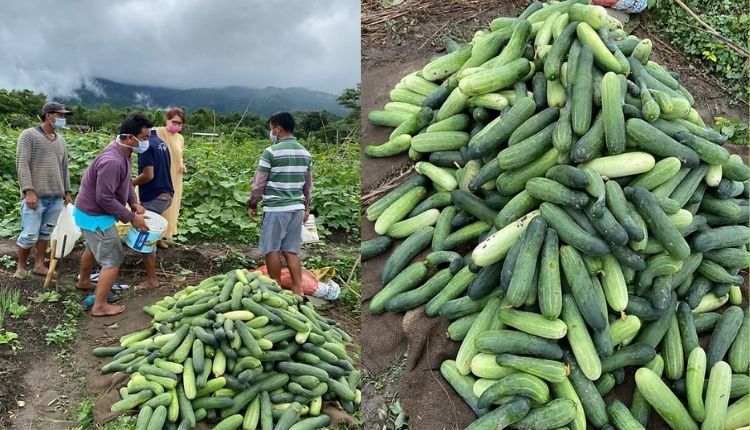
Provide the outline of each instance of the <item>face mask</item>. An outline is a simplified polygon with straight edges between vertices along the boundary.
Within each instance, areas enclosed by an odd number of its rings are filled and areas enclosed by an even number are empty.
[[[149,140],[147,139],[145,140],[139,140],[139,145],[137,148],[133,148],[133,151],[138,154],[141,154],[148,150],[149,146]]]
[[[148,150],[149,146],[149,140],[147,139],[145,140],[139,140],[139,145],[138,147],[134,147],[121,143],[123,142],[119,142],[117,143],[121,145],[130,148],[134,152],[138,154],[141,154]],[[137,139],[137,137],[133,136],[134,137]]]
[[[55,120],[53,124],[53,128],[58,129],[62,129],[66,127],[66,120],[63,116],[63,118],[55,118]]]
[[[172,133],[178,133],[182,130],[182,126],[180,125],[176,125],[170,122],[170,123],[167,124],[167,130]]]
[[[276,143],[278,141],[278,137],[277,136],[273,134],[273,130],[271,130],[270,132],[269,130],[269,134],[270,140],[274,143]]]

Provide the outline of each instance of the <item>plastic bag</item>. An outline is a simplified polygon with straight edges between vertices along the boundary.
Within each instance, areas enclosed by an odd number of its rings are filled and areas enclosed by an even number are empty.
[[[312,295],[319,298],[330,301],[335,300],[339,297],[341,291],[340,287],[336,282],[331,279],[319,282],[316,290]]]
[[[646,8],[647,4],[647,0],[620,0],[612,7],[617,10],[621,10],[630,13],[640,13]]]
[[[70,254],[76,243],[81,237],[81,230],[76,226],[73,215],[74,206],[71,204],[67,204],[61,211],[55,227],[50,237],[50,241],[55,240],[57,241],[56,255],[55,258],[62,258]]]
[[[316,223],[314,215],[310,214],[307,222],[303,223],[302,228],[302,243],[313,243],[319,241],[319,235],[318,235]]]

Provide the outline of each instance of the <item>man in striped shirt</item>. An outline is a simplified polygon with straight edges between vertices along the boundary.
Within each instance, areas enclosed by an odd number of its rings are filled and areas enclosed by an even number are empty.
[[[298,255],[300,249],[302,224],[307,221],[312,197],[312,156],[296,139],[293,134],[295,125],[293,117],[287,111],[273,115],[269,120],[270,130],[269,135],[273,144],[264,150],[255,175],[251,194],[248,204],[248,213],[251,218],[256,214],[258,202],[263,201],[263,214],[259,247],[264,256],[269,275],[281,285],[281,262],[279,253],[284,255],[293,283],[292,291],[296,294],[303,295],[301,284],[301,266]]]

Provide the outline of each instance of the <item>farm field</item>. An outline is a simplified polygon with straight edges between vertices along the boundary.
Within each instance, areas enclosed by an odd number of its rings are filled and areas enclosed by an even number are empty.
[[[0,413],[0,427],[31,429],[132,429],[136,419],[124,416],[117,418],[108,408],[118,400],[116,387],[128,381],[121,376],[102,375],[100,369],[110,359],[93,357],[93,348],[110,345],[123,335],[147,327],[152,317],[141,309],[206,278],[240,268],[252,269],[263,265],[263,258],[254,246],[258,241],[259,217],[251,221],[246,214],[245,207],[258,158],[269,141],[249,139],[246,133],[211,140],[207,138],[187,138],[185,160],[189,172],[185,179],[180,231],[175,244],[159,253],[157,270],[161,286],[153,290],[124,292],[119,302],[127,307],[126,312],[116,317],[92,318],[80,309],[78,303],[85,295],[74,289],[82,244],[60,262],[59,274],[49,289],[43,289],[43,278],[31,274],[23,281],[12,278],[15,262],[15,236],[18,232],[18,186],[15,180],[15,144],[20,129],[4,127],[0,131],[0,242]],[[339,142],[330,144],[312,137],[303,141],[315,158],[314,212],[322,242],[304,246],[301,255],[303,266],[308,269],[336,268],[335,280],[341,287],[341,297],[318,310],[321,314],[334,320],[354,338],[347,346],[348,355],[358,362],[360,354],[358,338],[360,271],[357,257],[359,248],[359,175],[357,138],[346,139],[342,136]],[[68,131],[67,136],[72,183],[77,185],[87,164],[112,137],[102,132],[79,134]],[[142,262],[137,253],[127,251],[119,282],[136,286],[144,275]],[[354,417],[326,408],[336,424],[356,426],[357,413]]]

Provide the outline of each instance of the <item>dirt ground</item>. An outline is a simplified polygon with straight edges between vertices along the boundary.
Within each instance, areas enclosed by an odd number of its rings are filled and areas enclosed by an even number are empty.
[[[458,345],[445,338],[447,322],[439,318],[430,320],[431,326],[412,330],[410,323],[415,313],[424,312],[421,308],[405,314],[370,315],[366,309],[369,300],[381,287],[379,272],[387,257],[381,256],[363,263],[362,325],[365,329],[361,339],[363,351],[362,366],[366,376],[363,397],[362,413],[366,429],[407,428],[394,423],[393,402],[399,399],[409,417],[408,427],[414,429],[462,429],[473,420],[473,413],[441,378],[439,368],[442,359],[454,358]],[[434,1],[411,12],[397,12],[396,8],[408,8],[408,5],[395,6],[393,12],[384,11],[376,0],[365,0],[363,4],[363,21],[379,23],[362,27],[362,146],[386,142],[391,129],[368,124],[365,113],[380,108],[388,101],[388,93],[403,76],[418,69],[432,57],[441,53],[440,39],[447,35],[461,42],[467,41],[476,30],[485,26],[495,17],[517,15],[530,1],[458,1],[452,11],[447,11],[444,4]],[[685,56],[650,31],[654,26],[645,16],[634,33],[640,37],[651,37],[655,42],[653,58],[684,76],[681,80],[694,96],[701,115],[707,123],[712,123],[715,116],[748,118],[747,105],[738,105],[708,78],[698,75]],[[362,194],[366,196],[409,169],[410,161],[405,155],[383,159],[371,158],[362,155]],[[631,373],[622,385],[606,398],[619,398],[629,405],[633,385]],[[426,365],[409,361],[412,356],[423,353],[427,350],[442,358]],[[374,238],[373,225],[362,217],[362,240]],[[448,417],[439,428],[427,416],[441,414]],[[653,413],[651,428],[665,428],[657,415]],[[731,151],[747,156],[747,148],[733,147]],[[392,15],[392,19],[380,18],[384,15]]]
[[[64,353],[57,346],[44,344],[45,333],[66,320],[64,302],[69,299],[77,303],[85,296],[72,288],[77,275],[80,247],[62,261],[61,274],[55,285],[49,287],[61,293],[56,303],[33,304],[30,300],[43,291],[43,278],[32,275],[22,281],[12,278],[12,271],[0,269],[0,288],[20,290],[22,296],[21,303],[30,307],[28,314],[20,319],[6,318],[5,329],[19,334],[22,347],[15,355],[7,348],[0,348],[0,428],[62,430],[76,427],[75,413],[79,405],[86,400],[95,400],[108,391],[113,399],[102,399],[96,409],[105,410],[114,399],[115,393],[112,387],[122,380],[117,376],[101,374],[100,369],[108,360],[92,357],[90,352],[94,347],[115,344],[123,334],[141,329],[149,324],[151,317],[142,311],[142,307],[224,269],[216,265],[221,259],[224,246],[206,244],[195,247],[183,247],[160,250],[159,257],[161,286],[157,289],[127,292],[118,303],[126,305],[126,312],[115,317],[93,318],[86,312],[78,318],[78,329],[75,340]],[[142,264],[137,254],[129,251],[120,278],[121,282],[135,285],[143,279]],[[337,320],[356,339],[359,332],[359,323],[342,306],[337,304],[321,312]],[[15,254],[15,244],[9,240],[0,240],[0,256]],[[241,250],[249,261],[260,261],[260,256],[256,249],[233,247]],[[307,257],[303,250],[301,258]]]

